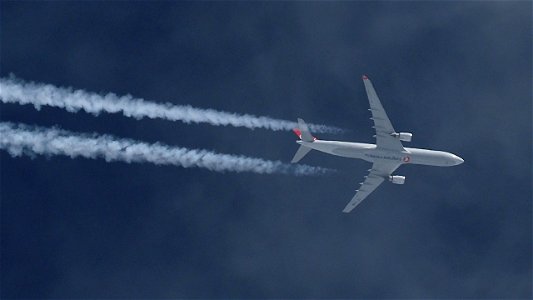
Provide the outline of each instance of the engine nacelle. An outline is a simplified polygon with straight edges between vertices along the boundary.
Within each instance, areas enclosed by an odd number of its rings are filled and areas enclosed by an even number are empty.
[[[412,133],[405,132],[401,132],[399,133],[393,133],[392,136],[402,141],[409,142],[411,142],[412,138]]]
[[[390,181],[394,184],[404,184],[405,182],[405,178],[407,177],[403,176],[399,176],[395,175],[397,176],[389,176],[389,181]]]

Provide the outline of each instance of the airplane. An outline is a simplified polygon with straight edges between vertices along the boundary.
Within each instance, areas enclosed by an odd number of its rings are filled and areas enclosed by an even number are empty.
[[[408,132],[396,132],[391,123],[381,103],[369,78],[364,74],[362,78],[370,104],[371,118],[374,124],[376,143],[374,144],[338,141],[319,140],[311,134],[308,127],[303,119],[298,118],[298,128],[292,129],[299,139],[296,141],[300,146],[291,162],[295,164],[313,149],[322,152],[343,157],[361,159],[373,163],[372,167],[354,196],[344,209],[343,213],[349,213],[356,207],[382,183],[387,180],[395,184],[405,184],[405,176],[392,175],[402,164],[414,164],[444,167],[454,166],[464,163],[463,159],[453,153],[424,149],[403,147],[402,142],[411,142],[413,134]]]

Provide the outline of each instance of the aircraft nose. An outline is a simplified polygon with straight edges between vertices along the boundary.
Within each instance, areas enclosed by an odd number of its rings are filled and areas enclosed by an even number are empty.
[[[455,156],[456,165],[458,165],[464,163],[464,160],[461,158],[457,156]]]

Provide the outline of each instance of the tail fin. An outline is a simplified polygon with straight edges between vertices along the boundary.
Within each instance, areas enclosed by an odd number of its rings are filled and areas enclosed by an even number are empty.
[[[317,139],[316,138],[312,136],[304,120],[299,118],[298,120],[298,124],[299,128],[297,128],[293,129],[294,132],[302,141],[307,142],[313,142]],[[292,163],[296,163],[301,160],[304,156],[312,150],[312,148],[302,145],[300,145],[300,146],[293,158],[291,162]]]
[[[294,129],[295,134],[299,136],[300,139],[306,142],[312,142],[316,140],[316,138],[312,136],[309,130],[307,125],[303,119],[298,118],[298,124],[299,128]]]

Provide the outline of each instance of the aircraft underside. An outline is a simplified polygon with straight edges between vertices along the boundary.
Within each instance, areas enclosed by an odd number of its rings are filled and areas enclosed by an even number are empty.
[[[299,128],[294,129],[295,134],[301,139],[296,142],[301,145],[291,162],[295,163],[302,159],[311,149],[338,156],[365,160],[373,164],[367,175],[355,195],[342,212],[350,212],[381,184],[386,180],[396,184],[404,184],[405,176],[391,175],[397,168],[404,164],[416,164],[432,166],[455,166],[465,161],[452,153],[447,152],[416,148],[404,148],[401,141],[410,142],[413,135],[408,132],[396,132],[393,127],[370,81],[367,76],[363,76],[363,80],[370,104],[371,118],[374,122],[376,144],[320,140],[312,136],[306,124],[302,119],[298,119]]]

